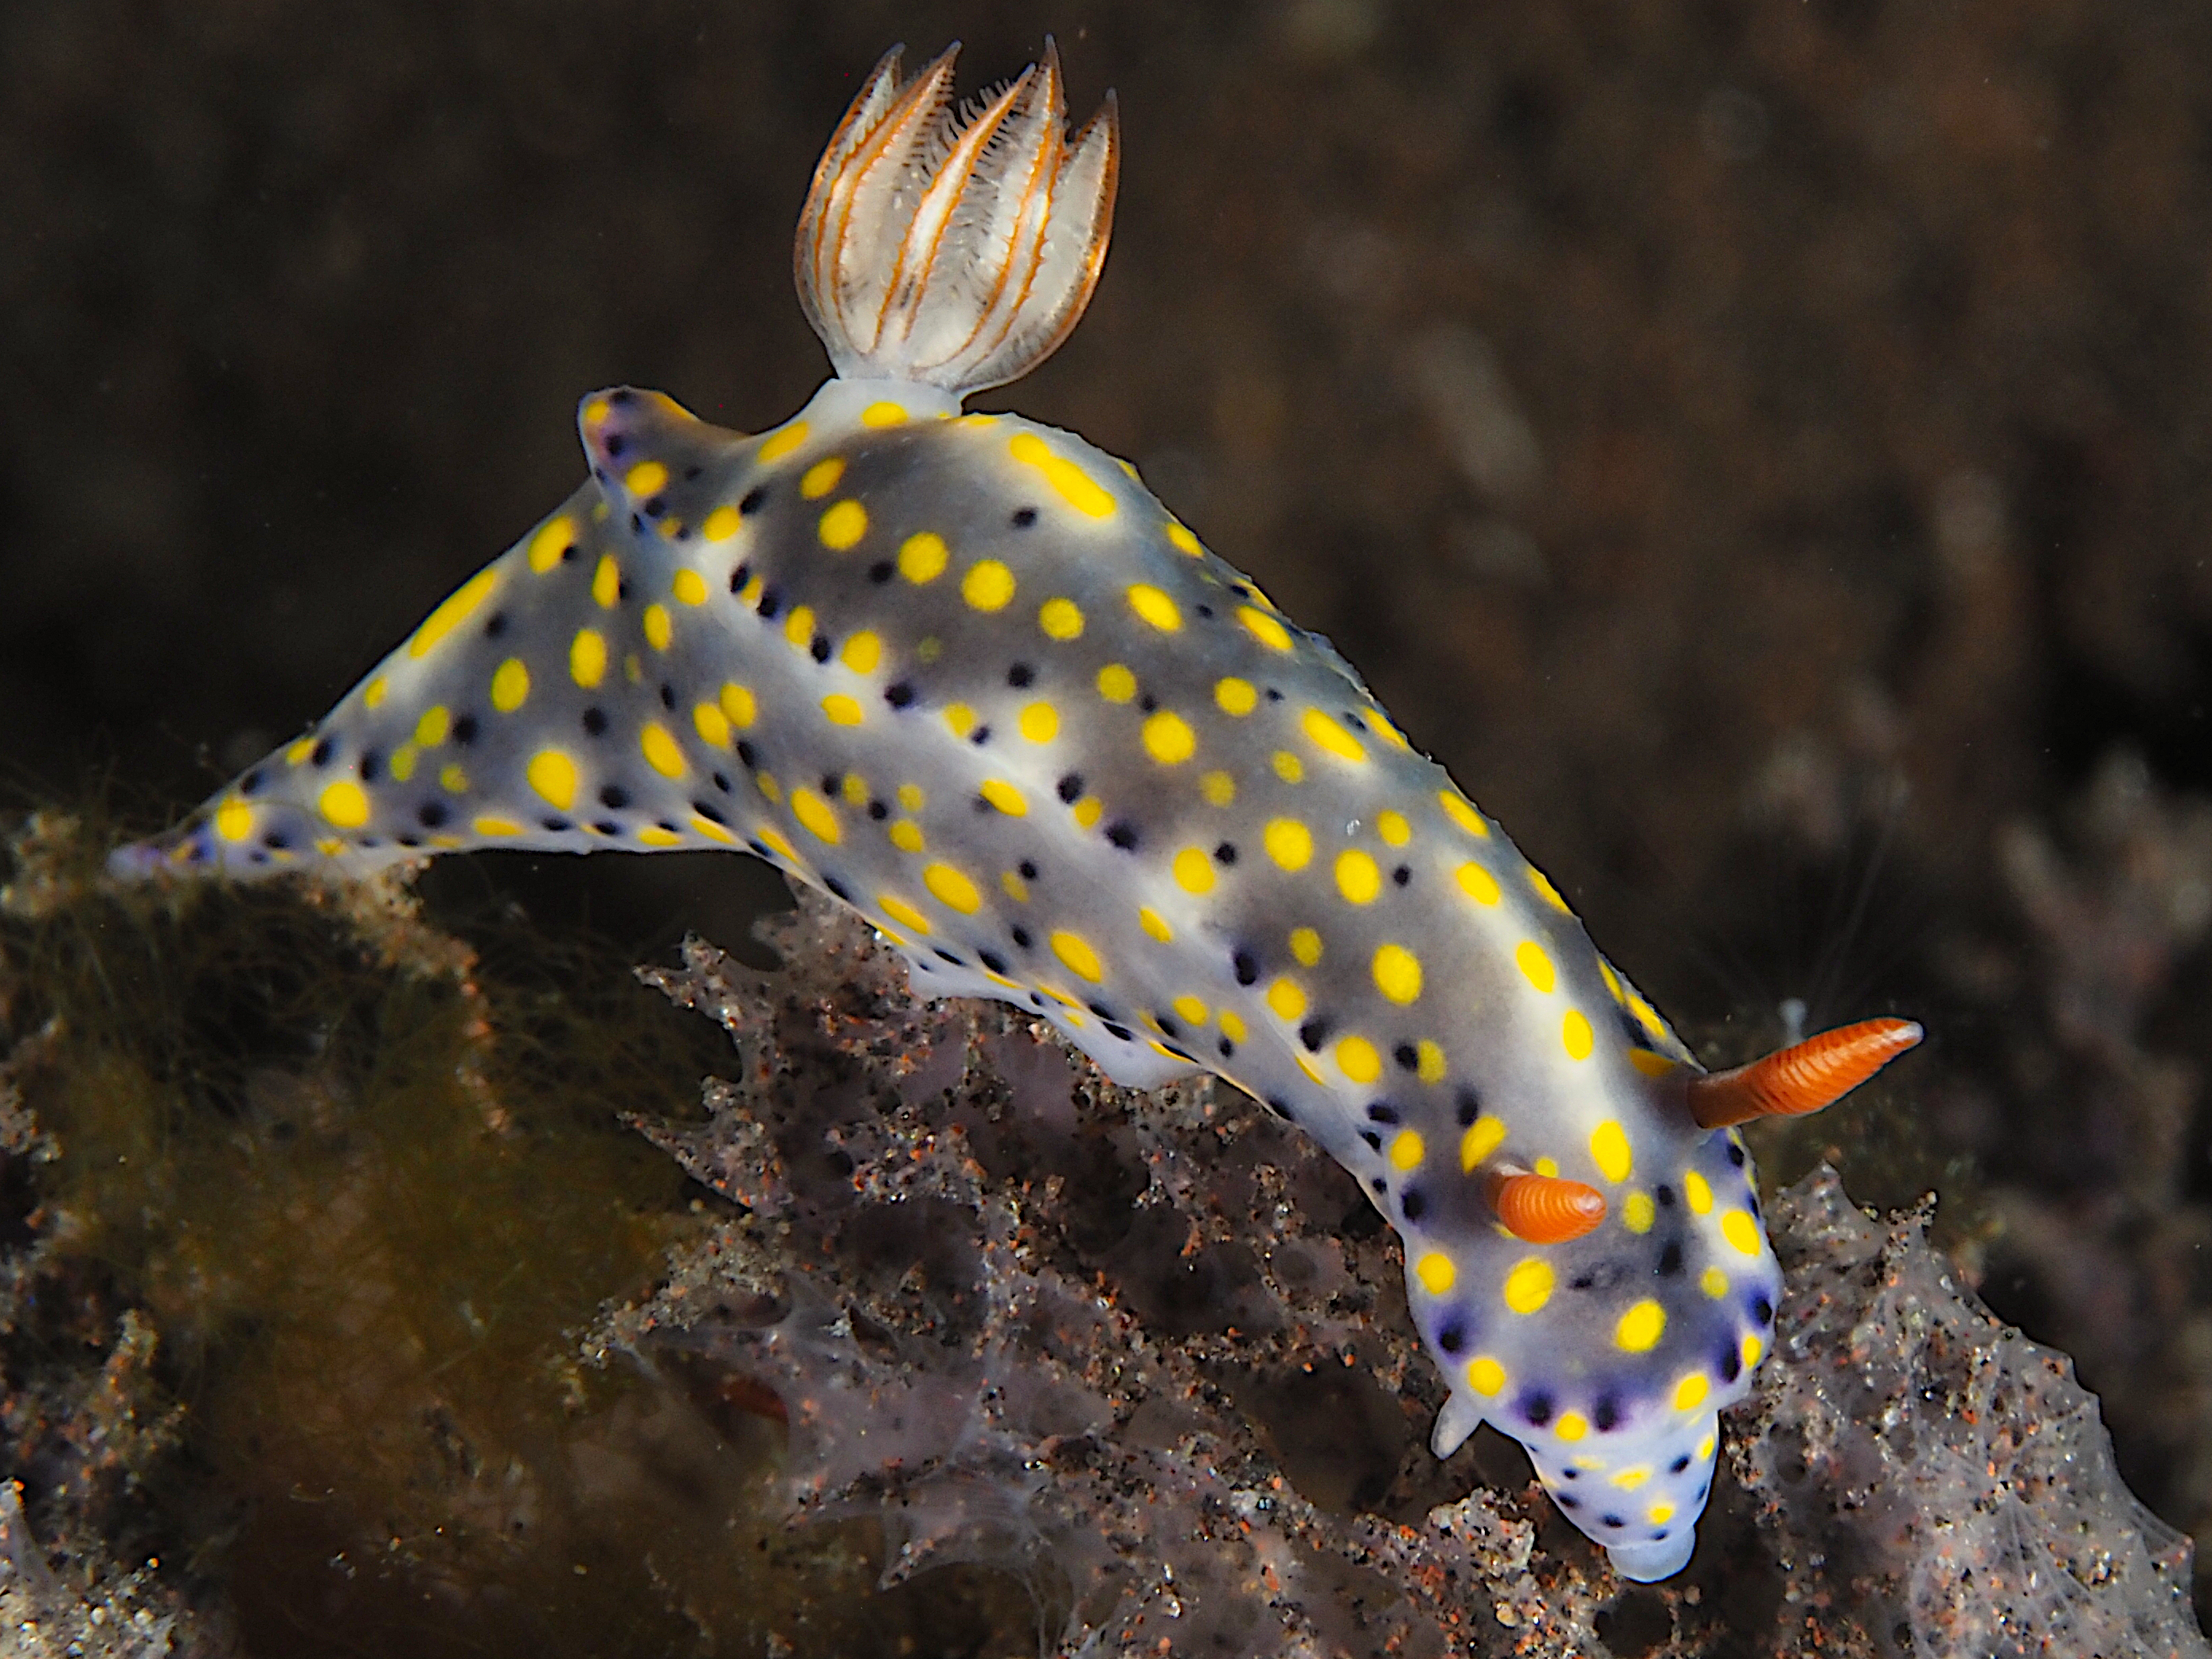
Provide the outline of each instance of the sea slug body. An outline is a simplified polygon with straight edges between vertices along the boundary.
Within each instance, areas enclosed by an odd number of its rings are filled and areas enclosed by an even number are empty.
[[[662,394],[621,387],[586,398],[578,419],[590,475],[570,498],[441,605],[318,724],[241,775],[173,833],[117,852],[116,872],[337,871],[483,847],[564,850],[745,849],[861,912],[907,956],[918,993],[1002,998],[1049,1020],[1117,1082],[1140,1087],[1211,1070],[1303,1128],[1346,1168],[1403,1240],[1412,1315],[1451,1390],[1432,1440],[1445,1455],[1485,1420],[1521,1440],[1558,1504],[1632,1578],[1666,1577],[1687,1562],[1715,1468],[1718,1411],[1743,1395],[1771,1340],[1781,1285],[1738,1121],[1825,1104],[1919,1036],[1899,1020],[1858,1027],[1712,1079],[1502,831],[1408,740],[1327,642],[1300,629],[1146,490],[1132,469],[1072,434],[1012,416],[962,414],[964,394],[1017,378],[1057,346],[1084,307],[1103,262],[1115,183],[1113,107],[1068,140],[1054,56],[962,118],[952,106],[951,53],[905,82],[895,52],[878,66],[825,153],[799,227],[799,289],[837,374],[790,421],[750,437],[703,424]]]

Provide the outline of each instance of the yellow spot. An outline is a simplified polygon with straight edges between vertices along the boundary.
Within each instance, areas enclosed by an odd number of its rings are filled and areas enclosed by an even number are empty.
[[[882,650],[880,636],[871,631],[863,630],[855,634],[849,639],[841,653],[841,659],[846,666],[856,672],[865,674],[872,672],[879,664]]]
[[[1741,1340],[1741,1353],[1746,1370],[1756,1366],[1763,1354],[1764,1350],[1762,1340],[1755,1335],[1746,1335]]]
[[[1102,979],[1103,969],[1101,958],[1091,945],[1078,934],[1066,931],[1056,931],[1050,935],[1050,943],[1055,955],[1068,969],[1087,981],[1097,983]]]
[[[971,567],[962,580],[962,598],[972,608],[988,614],[1002,609],[1012,599],[1016,588],[1015,579],[1007,566],[997,560],[984,560]]]
[[[1489,827],[1478,812],[1456,793],[1448,789],[1439,792],[1437,799],[1444,811],[1460,828],[1478,837],[1487,838],[1490,834]]]
[[[736,683],[725,683],[719,694],[720,706],[733,727],[739,730],[748,729],[754,724],[757,712],[757,698],[750,689]]]
[[[953,736],[965,738],[975,724],[974,710],[965,704],[955,703],[947,707],[944,712],[944,718]]]
[[[1562,1042],[1570,1059],[1579,1061],[1589,1058],[1594,1048],[1594,1031],[1589,1021],[1579,1010],[1569,1010],[1562,1019]]]
[[[1534,1160],[1534,1172],[1547,1178],[1558,1177],[1559,1167],[1556,1159],[1547,1157],[1540,1157]]]
[[[1589,1136],[1589,1147],[1593,1159],[1606,1179],[1616,1183],[1627,1180],[1632,1170],[1632,1153],[1624,1128],[1618,1121],[1608,1119],[1600,1123]]]
[[[1448,1070],[1444,1054],[1440,1045],[1431,1040],[1422,1039],[1417,1044],[1417,1076],[1422,1082],[1433,1084],[1443,1080]]]
[[[1656,1345],[1663,1333],[1666,1323],[1666,1311],[1657,1301],[1647,1298],[1636,1303],[1622,1316],[1617,1325],[1615,1337],[1616,1345],[1626,1352],[1647,1352]]]
[[[1293,956],[1300,964],[1310,968],[1317,964],[1322,958],[1323,949],[1322,940],[1316,929],[1302,927],[1292,930],[1288,939]]]
[[[696,606],[704,604],[708,597],[707,584],[697,571],[687,568],[678,570],[672,580],[672,592],[674,597],[687,605]]]
[[[1378,707],[1370,711],[1370,724],[1376,733],[1393,746],[1402,751],[1411,751],[1412,745],[1387,714]]]
[[[865,780],[859,772],[848,772],[842,776],[840,790],[845,800],[854,806],[865,805],[869,797],[869,791]]]
[[[1261,643],[1276,651],[1285,652],[1291,648],[1292,640],[1281,623],[1273,617],[1255,607],[1248,605],[1239,609],[1238,617],[1243,625]]]
[[[1701,1290],[1711,1298],[1717,1300],[1726,1296],[1730,1286],[1726,1273],[1717,1267],[1707,1267],[1701,1275],[1699,1281]]]
[[[1304,763],[1298,757],[1288,750],[1277,750],[1272,757],[1271,765],[1277,775],[1285,782],[1297,784],[1304,780]]]
[[[1542,872],[1531,866],[1527,872],[1530,884],[1547,902],[1563,914],[1571,914],[1569,905],[1550,881]]]
[[[1639,1048],[1630,1048],[1628,1057],[1632,1066],[1642,1075],[1654,1079],[1668,1075],[1677,1068],[1677,1063],[1663,1055]]]
[[[1001,887],[1010,897],[1019,902],[1027,903],[1030,898],[1030,894],[1026,883],[1018,871],[1009,870],[1002,872],[1000,880]]]
[[[409,647],[410,656],[419,659],[426,654],[448,634],[466,621],[487,597],[497,581],[498,573],[495,566],[480,572],[440,605],[417,630]]]
[[[316,849],[326,856],[337,856],[345,850],[346,843],[341,839],[335,837],[322,837],[316,840],[313,844]]]
[[[1506,1129],[1502,1121],[1494,1115],[1483,1115],[1462,1135],[1460,1152],[1462,1172],[1471,1173],[1487,1160],[1505,1139]]]
[[[902,423],[907,418],[907,411],[901,404],[887,400],[878,400],[869,404],[863,410],[860,418],[864,425],[872,428],[883,428]]]
[[[737,845],[737,837],[725,828],[702,816],[694,813],[688,820],[695,832],[713,840],[732,845]]]
[[[1465,893],[1477,902],[1486,906],[1497,905],[1501,896],[1501,890],[1493,877],[1482,866],[1470,861],[1461,865],[1455,873],[1458,884]]]
[[[791,792],[789,803],[792,812],[804,828],[825,843],[836,844],[842,839],[840,822],[832,806],[812,790],[801,787]]]
[[[1042,744],[1052,741],[1057,735],[1060,725],[1057,711],[1051,703],[1041,701],[1029,704],[1021,711],[1018,724],[1022,735],[1031,743]]]
[[[1684,1173],[1683,1184],[1686,1202],[1692,1212],[1699,1215],[1710,1213],[1713,1205],[1713,1193],[1708,1182],[1699,1174],[1693,1170]]]
[[[605,554],[595,568],[592,591],[594,601],[603,608],[611,608],[617,604],[620,595],[621,573],[619,566],[611,554]]]
[[[544,750],[536,754],[528,763],[526,773],[529,782],[540,797],[558,810],[567,811],[573,805],[578,784],[578,771],[572,759],[561,750]]]
[[[834,489],[846,471],[846,461],[841,457],[830,457],[817,462],[808,468],[802,476],[800,488],[802,496],[809,500],[818,499]]]
[[[968,877],[951,866],[939,862],[927,866],[923,872],[924,884],[940,902],[964,915],[973,915],[981,908],[981,893]]]
[[[780,803],[783,798],[780,784],[772,773],[763,770],[757,775],[755,781],[756,787],[764,798],[773,803]]]
[[[527,698],[530,686],[530,677],[526,665],[519,659],[510,658],[502,663],[494,674],[491,688],[491,701],[495,709],[501,712],[511,712],[521,707]]]
[[[563,555],[574,542],[574,524],[565,515],[550,520],[535,532],[528,545],[527,559],[534,573],[544,574],[560,562]]]
[[[795,865],[803,863],[794,847],[773,826],[763,824],[757,827],[755,838],[787,862]]]
[[[910,537],[902,544],[897,557],[898,570],[905,579],[917,585],[926,584],[942,574],[948,562],[948,549],[943,538],[935,533],[924,532]]]
[[[596,398],[586,404],[582,411],[582,419],[588,425],[596,426],[605,422],[611,411],[611,405],[609,400],[604,398]]]
[[[1188,1024],[1196,1026],[1204,1026],[1211,1016],[1208,1005],[1194,995],[1186,994],[1176,999],[1172,1006],[1175,1012]]]
[[[896,793],[896,799],[903,810],[912,812],[921,811],[926,804],[925,793],[919,786],[910,782],[899,785]]]
[[[804,648],[810,647],[816,629],[816,615],[810,606],[801,605],[795,607],[787,617],[783,631],[787,641],[794,647]]]
[[[1701,1462],[1711,1459],[1716,1447],[1717,1436],[1710,1432],[1700,1440],[1694,1454],[1697,1460]]]
[[[1380,1054],[1373,1044],[1364,1037],[1354,1036],[1340,1040],[1335,1048],[1335,1058],[1340,1069],[1352,1081],[1364,1084],[1374,1081],[1381,1073],[1382,1066]]]
[[[624,487],[634,495],[650,496],[659,493],[667,484],[669,475],[666,466],[659,461],[649,460],[640,463],[630,469],[624,477]]]
[[[1175,712],[1163,709],[1148,717],[1142,729],[1142,739],[1147,752],[1162,764],[1176,765],[1188,758],[1195,750],[1195,736],[1189,726]]]
[[[252,808],[242,800],[234,798],[225,802],[214,815],[214,826],[218,835],[227,841],[238,842],[246,839],[252,832],[255,815]]]
[[[671,614],[663,605],[656,603],[647,605],[643,614],[643,630],[648,642],[655,650],[665,651],[670,644],[672,629]]]
[[[1174,600],[1164,591],[1152,585],[1139,583],[1130,586],[1125,592],[1131,610],[1143,621],[1163,632],[1178,631],[1182,626],[1180,611]]]
[[[1223,1033],[1236,1042],[1241,1043],[1247,1039],[1248,1029],[1241,1017],[1232,1010],[1224,1008],[1218,1014],[1218,1022]]]
[[[1570,1442],[1578,1441],[1587,1436],[1589,1425],[1588,1420],[1580,1413],[1570,1411],[1562,1414],[1554,1425],[1554,1432],[1559,1439]]]
[[[1555,1273],[1550,1263],[1540,1258],[1525,1259],[1510,1271],[1504,1284],[1504,1298],[1510,1310],[1528,1316],[1540,1310],[1548,1300],[1555,1285]]]
[[[1203,550],[1198,539],[1192,532],[1178,521],[1170,520],[1165,533],[1170,542],[1180,550],[1191,556],[1202,556]]]
[[[878,896],[878,906],[884,913],[910,932],[926,935],[932,930],[929,921],[918,909],[891,894],[883,893]]]
[[[1040,469],[1051,487],[1068,506],[1091,518],[1104,518],[1115,512],[1115,499],[1074,462],[1056,454],[1035,433],[1024,432],[1016,434],[1009,442],[1009,452],[1016,460]]]
[[[1122,704],[1130,702],[1136,695],[1137,683],[1133,673],[1123,665],[1109,664],[1100,670],[1097,678],[1097,687],[1101,696],[1109,702]]]
[[[410,781],[419,756],[416,745],[410,742],[403,742],[394,751],[388,763],[389,770],[395,780],[403,783]]]
[[[1647,1518],[1653,1525],[1662,1525],[1670,1520],[1676,1512],[1674,1504],[1662,1500],[1651,1504],[1647,1510]]]
[[[1501,1393],[1507,1381],[1506,1374],[1502,1365],[1494,1358],[1483,1357],[1470,1362],[1466,1370],[1467,1381],[1474,1390],[1487,1397],[1493,1397]]]
[[[909,820],[902,819],[893,822],[887,833],[893,845],[901,850],[909,853],[919,853],[925,849],[926,839],[920,827]]]
[[[1732,1210],[1723,1218],[1722,1230],[1724,1237],[1734,1248],[1746,1255],[1756,1256],[1759,1253],[1760,1243],[1757,1224],[1748,1213],[1741,1210]]]
[[[373,710],[380,707],[385,700],[388,690],[388,681],[385,677],[380,676],[369,683],[364,693],[364,702],[366,707]]]
[[[833,694],[823,698],[821,706],[826,717],[834,724],[848,726],[856,726],[863,722],[864,715],[860,704],[854,698],[845,694]]]
[[[985,780],[979,787],[979,794],[1000,812],[1014,817],[1026,816],[1027,808],[1025,798],[1015,786],[1006,781],[994,778]]]
[[[1212,861],[1206,853],[1194,847],[1183,848],[1173,859],[1171,867],[1175,879],[1184,890],[1194,894],[1203,894],[1211,890],[1215,884],[1216,877]]]
[[[1515,950],[1515,962],[1524,975],[1539,992],[1549,994],[1554,988],[1556,975],[1552,962],[1540,946],[1532,940],[1524,940]]]
[[[449,710],[444,705],[434,705],[424,712],[416,723],[414,735],[416,743],[422,747],[434,747],[443,743],[449,733],[451,720]]]
[[[1050,638],[1061,641],[1072,641],[1081,636],[1085,628],[1085,617],[1080,609],[1073,600],[1064,598],[1055,598],[1046,602],[1039,612],[1039,625]]]
[[[1170,924],[1154,910],[1148,907],[1140,907],[1139,914],[1141,927],[1149,936],[1162,943],[1172,942],[1173,934]]]
[[[809,434],[809,423],[802,420],[793,422],[767,439],[761,447],[757,459],[763,463],[777,460],[792,453],[805,442]]]
[[[1306,994],[1295,981],[1286,977],[1275,979],[1269,988],[1266,999],[1271,1009],[1285,1022],[1295,1022],[1302,1018],[1308,1006]]]
[[[1218,681],[1214,689],[1216,704],[1225,713],[1239,717],[1249,714],[1257,703],[1258,695],[1255,687],[1249,682],[1237,677],[1227,677]]]
[[[1200,782],[1201,794],[1209,805],[1218,807],[1227,807],[1234,803],[1237,791],[1234,779],[1226,771],[1214,770],[1202,775]]]
[[[1363,850],[1353,848],[1341,853],[1335,862],[1334,872],[1336,883],[1342,896],[1351,902],[1364,904],[1370,902],[1380,893],[1381,874],[1376,860]]]
[[[1456,1283],[1456,1266],[1449,1256],[1441,1252],[1431,1251],[1422,1255],[1416,1265],[1416,1274],[1424,1289],[1432,1295],[1441,1296],[1449,1292]]]
[[[1296,871],[1305,866],[1312,854],[1312,837],[1308,827],[1299,821],[1277,817],[1267,823],[1263,832],[1263,847],[1272,860],[1286,871]]]
[[[741,516],[734,507],[724,504],[710,512],[702,527],[702,535],[709,541],[726,540],[736,534],[741,524]]]
[[[1402,1130],[1392,1139],[1389,1150],[1389,1158],[1394,1167],[1402,1171],[1411,1171],[1419,1167],[1425,1157],[1425,1149],[1423,1137],[1414,1130]]]
[[[1400,1004],[1410,1004],[1419,997],[1423,981],[1422,968],[1416,955],[1395,944],[1386,944],[1377,949],[1372,962],[1372,973],[1376,986],[1389,1000]]]
[[[1365,759],[1364,746],[1338,722],[1318,708],[1308,708],[1302,718],[1302,728],[1310,740],[1321,749],[1346,761],[1360,762]]]
[[[1638,1465],[1622,1469],[1611,1476],[1611,1484],[1620,1489],[1632,1491],[1647,1483],[1650,1478],[1651,1471],[1648,1465]]]
[[[694,707],[693,716],[695,728],[702,740],[715,747],[727,747],[731,738],[730,723],[721,710],[714,703],[702,702]]]
[[[1672,1397],[1674,1407],[1679,1411],[1689,1411],[1701,1404],[1708,1395],[1710,1382],[1703,1373],[1691,1372],[1684,1375],[1678,1381]]]
[[[469,787],[469,779],[463,767],[457,763],[443,767],[440,774],[441,786],[448,792],[456,795],[466,793]]]
[[[1410,840],[1411,830],[1407,820],[1397,811],[1386,810],[1377,814],[1376,821],[1378,834],[1391,847],[1403,847]]]
[[[641,750],[648,764],[662,775],[672,778],[681,776],[687,768],[681,750],[670,732],[658,722],[647,721],[641,730]]]
[[[858,501],[848,499],[833,505],[822,514],[818,526],[818,535],[823,544],[833,550],[841,551],[848,550],[860,540],[866,532],[868,522],[866,508]]]
[[[486,816],[475,818],[471,828],[478,837],[493,838],[517,836],[525,833],[523,826],[510,820],[495,817]]]

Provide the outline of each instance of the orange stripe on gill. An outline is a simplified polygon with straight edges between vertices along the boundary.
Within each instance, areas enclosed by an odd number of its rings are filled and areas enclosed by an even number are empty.
[[[1486,1184],[1485,1195],[1503,1225],[1518,1238],[1534,1244],[1564,1243],[1589,1234],[1602,1224],[1607,1213],[1606,1199],[1593,1188],[1577,1182],[1533,1173],[1492,1172]]]

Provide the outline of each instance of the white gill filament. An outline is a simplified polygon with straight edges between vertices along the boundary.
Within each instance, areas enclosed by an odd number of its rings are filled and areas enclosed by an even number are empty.
[[[1073,327],[1097,281],[1109,234],[1116,173],[1117,128],[1112,97],[1070,144],[1066,140],[1062,81],[1056,52],[1048,40],[1043,60],[970,111],[955,106],[951,88],[956,46],[902,84],[896,48],[878,63],[824,151],[801,216],[793,262],[802,305],[842,378],[917,380],[963,394],[1012,380],[1049,356]]]

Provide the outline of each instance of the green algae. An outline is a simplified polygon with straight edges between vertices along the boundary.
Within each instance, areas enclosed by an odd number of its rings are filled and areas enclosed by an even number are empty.
[[[626,1124],[696,1115],[701,1076],[731,1060],[716,1031],[636,984],[625,952],[604,940],[539,929],[509,906],[425,920],[423,902],[396,880],[331,889],[295,882],[110,888],[96,874],[106,834],[46,816],[14,836],[0,893],[0,1079],[41,1135],[39,1158],[17,1157],[15,1214],[42,1275],[0,1346],[11,1400],[51,1399],[15,1455],[34,1463],[38,1435],[83,1437],[53,1376],[74,1365],[95,1402],[101,1351],[130,1322],[149,1382],[137,1415],[164,1428],[131,1441],[95,1515],[82,1482],[30,1483],[33,1530],[101,1523],[159,1558],[199,1601],[225,1608],[248,1653],[649,1653],[911,1648],[924,1626],[935,1650],[973,1650],[1027,1610],[992,1574],[948,1574],[927,1593],[872,1596],[881,1541],[872,1523],[785,1533],[776,1480],[781,1431],[713,1379],[586,1363],[576,1335],[602,1309],[647,1293],[674,1245],[704,1237],[728,1210]]]

